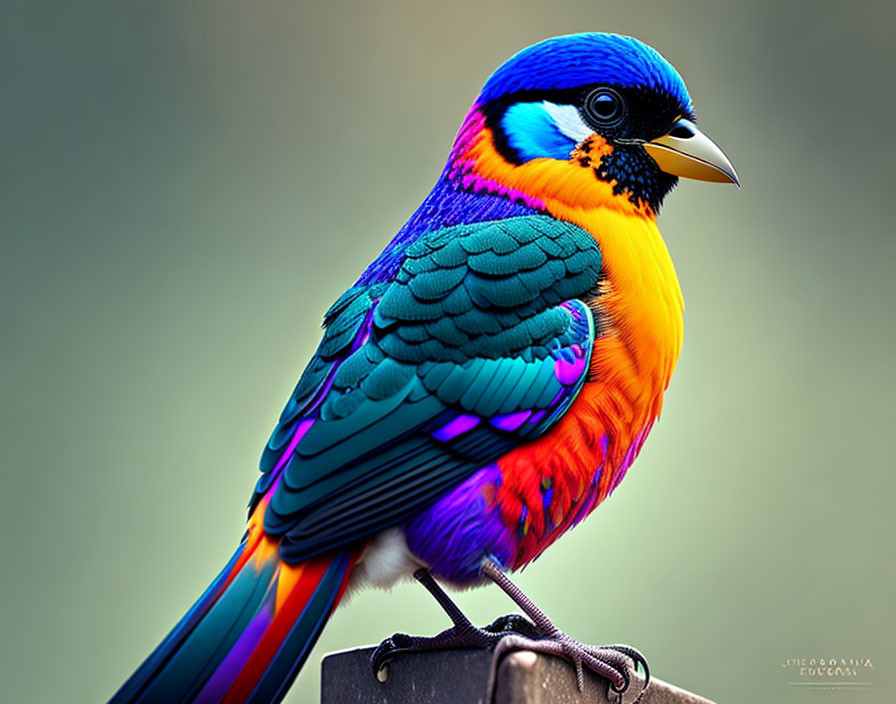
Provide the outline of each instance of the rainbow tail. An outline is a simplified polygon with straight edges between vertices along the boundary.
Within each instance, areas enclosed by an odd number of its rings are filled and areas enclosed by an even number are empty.
[[[253,536],[251,531],[228,564],[190,610],[112,698],[109,704],[239,703],[268,704],[282,699],[346,589],[357,555],[345,550],[319,556],[298,565],[289,565],[279,560],[276,542],[259,531]]]

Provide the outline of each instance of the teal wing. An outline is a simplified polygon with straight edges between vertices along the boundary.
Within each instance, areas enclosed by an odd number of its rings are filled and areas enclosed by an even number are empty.
[[[594,238],[578,227],[542,215],[447,228],[424,235],[406,249],[403,265],[393,281],[350,289],[327,314],[323,340],[296,387],[264,452],[254,503],[264,494],[271,495],[264,522],[266,532],[281,537],[281,556],[297,562],[403,522],[481,467],[547,430],[568,408],[587,377],[594,334],[592,314],[583,301],[596,286],[602,261]]]

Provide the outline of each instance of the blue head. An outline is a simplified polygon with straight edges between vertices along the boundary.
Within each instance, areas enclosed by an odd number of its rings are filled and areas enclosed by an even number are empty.
[[[578,90],[589,86],[610,85],[618,88],[645,89],[661,93],[676,104],[679,111],[688,114],[692,111],[691,100],[681,76],[659,52],[635,38],[616,34],[600,33],[583,33],[550,38],[521,50],[497,69],[484,86],[480,95],[482,101],[486,102],[524,91],[551,91]]]
[[[681,76],[657,51],[634,38],[615,34],[589,33],[550,38],[520,51],[495,71],[483,88],[477,102],[494,137],[495,148],[508,163],[519,164],[541,158],[568,161],[593,171],[595,178],[613,184],[614,192],[651,206],[654,212],[680,176],[714,180],[737,181],[732,167],[719,149],[695,127],[692,102]]]

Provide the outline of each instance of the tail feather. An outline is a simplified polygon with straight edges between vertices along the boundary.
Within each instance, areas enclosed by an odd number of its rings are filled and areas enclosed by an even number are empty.
[[[294,679],[333,610],[345,592],[354,558],[347,552],[343,552],[328,562],[318,558],[303,565],[304,570],[296,586],[285,600],[282,608],[275,616],[257,644],[222,701],[228,704],[247,702],[258,704],[280,701]]]
[[[224,590],[246,546],[246,542],[242,542],[228,563],[202,595],[156,648],[122,686],[110,701],[110,704],[121,704],[138,701],[145,688],[165,665],[196,626],[207,614],[209,610]]]
[[[111,700],[110,704],[148,704],[178,702],[194,702],[205,704],[252,702],[258,704],[281,701],[345,590],[357,556],[347,549],[324,555],[297,565],[288,565],[279,559],[276,541],[257,531],[251,531],[227,565],[196,603]]]

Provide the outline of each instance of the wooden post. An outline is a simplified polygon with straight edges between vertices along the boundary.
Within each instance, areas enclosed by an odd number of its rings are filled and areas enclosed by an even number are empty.
[[[492,664],[492,652],[488,650],[449,650],[399,655],[390,664],[383,682],[378,681],[371,670],[370,657],[374,648],[363,648],[334,653],[325,657],[322,664],[322,704],[631,704],[641,690],[643,679],[636,679],[622,698],[609,691],[607,681],[586,670],[585,689],[579,692],[573,665],[559,658],[523,650],[504,657],[498,668],[493,702],[486,702],[488,682]],[[650,684],[640,700],[643,704],[714,704],[708,700],[652,677]]]

